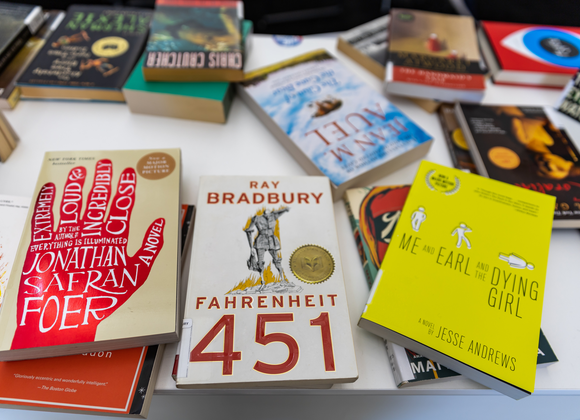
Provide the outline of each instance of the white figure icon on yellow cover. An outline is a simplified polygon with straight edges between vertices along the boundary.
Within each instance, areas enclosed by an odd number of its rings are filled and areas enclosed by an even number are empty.
[[[536,267],[531,263],[529,263],[521,257],[513,253],[512,252],[509,256],[505,254],[501,253],[499,255],[499,259],[508,262],[511,268],[522,269],[529,268],[527,269],[532,270]]]
[[[463,223],[459,223],[461,224],[453,231],[451,235],[454,236],[456,233],[458,237],[457,245],[456,245],[459,249],[464,241],[468,249],[471,249],[471,244],[469,240],[465,235],[466,233],[471,232],[473,231]]]
[[[413,230],[418,233],[421,224],[426,218],[427,217],[425,213],[424,214],[425,209],[423,207],[419,207],[415,212],[413,212],[411,216],[412,220],[411,222]]]

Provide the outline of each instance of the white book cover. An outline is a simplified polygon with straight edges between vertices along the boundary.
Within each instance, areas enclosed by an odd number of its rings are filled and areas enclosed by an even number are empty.
[[[358,376],[329,183],[327,177],[201,177],[184,324],[177,374],[177,387],[210,387],[317,386],[354,381]]]
[[[0,307],[3,300],[6,288],[24,226],[27,215],[30,202],[30,198],[14,196],[0,195]]]

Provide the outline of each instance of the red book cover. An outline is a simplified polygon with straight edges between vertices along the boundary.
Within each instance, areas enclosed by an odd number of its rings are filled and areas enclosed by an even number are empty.
[[[502,70],[523,71],[574,75],[580,65],[580,28],[570,27],[548,26],[498,22],[482,21],[481,24],[497,58]]]

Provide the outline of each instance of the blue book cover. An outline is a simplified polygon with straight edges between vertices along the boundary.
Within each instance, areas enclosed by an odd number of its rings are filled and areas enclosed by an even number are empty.
[[[379,93],[373,90],[326,51],[318,50],[247,74],[241,87],[265,112],[332,183],[338,186],[388,162],[431,140],[430,136]]]

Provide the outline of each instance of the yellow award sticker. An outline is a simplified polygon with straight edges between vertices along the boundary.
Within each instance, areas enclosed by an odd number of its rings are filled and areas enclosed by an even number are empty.
[[[493,164],[503,169],[514,169],[518,167],[521,162],[520,158],[517,153],[510,149],[505,147],[497,146],[492,148],[488,152],[488,157]]]
[[[425,181],[429,189],[443,193],[446,195],[451,195],[456,193],[459,189],[461,184],[459,178],[456,176],[451,176],[447,174],[432,170],[427,173]]]
[[[461,149],[464,150],[469,150],[469,148],[467,144],[462,131],[461,128],[456,128],[452,133],[451,138],[452,136],[453,143]]]
[[[93,53],[99,57],[106,57],[110,58],[119,56],[125,53],[129,48],[129,42],[125,39],[120,37],[112,36],[99,39],[92,45],[91,49]]]
[[[139,160],[136,167],[136,170],[139,175],[146,179],[152,180],[156,180],[164,178],[171,174],[174,170],[176,166],[175,159],[167,153],[159,152],[155,152],[146,155]]]
[[[311,244],[307,244],[299,247],[292,254],[289,262],[292,273],[300,280],[306,283],[315,284],[323,282],[330,278],[334,271],[335,267],[334,259],[330,252],[320,246]]]

